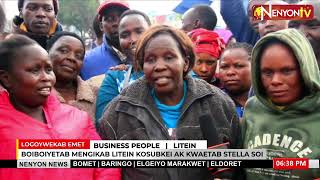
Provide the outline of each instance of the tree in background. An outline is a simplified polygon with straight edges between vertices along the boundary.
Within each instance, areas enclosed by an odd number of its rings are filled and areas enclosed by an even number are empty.
[[[99,4],[99,0],[59,0],[60,7],[58,17],[59,22],[63,25],[67,27],[67,29],[71,31],[73,26],[76,30],[75,31],[80,34],[80,36],[84,39],[91,38],[89,39],[94,39],[95,37],[92,25],[94,18],[96,14],[96,9],[98,8]]]
[[[3,33],[6,23],[6,18],[4,9],[2,3],[2,1],[0,0],[0,33]]]

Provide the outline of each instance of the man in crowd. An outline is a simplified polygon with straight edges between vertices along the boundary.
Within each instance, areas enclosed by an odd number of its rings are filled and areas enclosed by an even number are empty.
[[[259,36],[258,31],[258,27],[259,21],[252,18],[252,8],[254,5],[259,3],[259,1],[255,0],[250,0],[248,5],[247,12],[247,14],[244,6],[242,0],[230,0],[228,1],[221,1],[221,3],[220,12],[226,24],[229,28],[238,42],[245,42],[254,45],[260,37]]]
[[[217,17],[214,11],[210,6],[204,5],[199,5],[192,8],[185,12],[182,18],[182,30],[186,31],[184,32],[189,32],[195,29],[201,28],[213,31],[217,23]]]
[[[58,0],[18,0],[18,4],[19,16],[16,16],[13,21],[14,30],[12,30],[16,33],[25,35],[39,43],[43,48],[46,48],[46,43],[49,38],[55,33],[62,30],[62,29],[58,22],[56,18],[59,8],[59,4]]]
[[[130,9],[129,8],[127,3],[120,1],[106,1],[100,5],[98,9],[99,19],[101,24],[101,28],[104,33],[103,39],[103,43],[99,46],[93,49],[86,54],[80,74],[83,80],[86,80],[94,76],[100,75],[105,73],[109,68],[117,65],[121,63],[124,63],[125,57],[119,50],[120,50],[118,31],[119,22],[121,14],[126,10]]]
[[[100,46],[103,42],[103,32],[100,27],[99,14],[97,14],[94,19],[92,26],[95,34],[96,35],[96,39],[94,41],[91,46],[91,49],[96,48],[94,47]]]
[[[289,21],[287,20],[264,20],[259,22],[258,29],[260,37],[262,37],[268,34],[269,33],[278,31],[283,29],[287,29],[288,27]],[[288,5],[288,3],[281,0],[273,0],[275,1],[270,1],[264,4],[266,5],[271,4],[284,5]]]
[[[320,65],[319,62],[320,64],[320,1],[308,1],[306,0],[299,3],[300,4],[309,4],[313,5],[314,9],[314,18],[311,20],[297,21],[290,21],[289,26],[289,27],[296,28],[300,30],[305,34],[312,46],[314,52],[317,59],[318,65]]]
[[[230,0],[228,1],[221,1],[221,14],[226,24],[230,29],[234,36],[238,42],[245,42],[253,45],[257,42],[260,37],[262,37],[270,32],[274,32],[280,30],[288,28],[288,21],[277,21],[271,20],[261,21],[253,18],[253,14],[252,9],[255,5],[267,4],[284,4],[282,5],[288,4],[286,1],[280,0],[263,1],[255,0],[250,0],[248,5],[247,14],[241,0]]]

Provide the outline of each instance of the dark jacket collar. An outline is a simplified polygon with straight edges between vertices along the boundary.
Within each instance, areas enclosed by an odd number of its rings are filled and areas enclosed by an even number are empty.
[[[25,31],[20,28],[20,25],[22,24],[13,24],[14,28],[13,27],[13,32],[20,34],[25,35],[34,40],[42,47],[45,49],[46,49],[48,39],[54,35],[55,34],[49,35],[43,35],[36,33]],[[57,22],[56,28],[55,29],[55,33],[63,30],[61,24]]]
[[[121,62],[125,62],[126,61],[126,57],[122,52],[112,45],[109,38],[104,34],[103,35],[103,44],[104,48],[108,51],[109,50],[111,52],[121,60]]]
[[[143,77],[134,82],[130,87],[125,89],[120,93],[121,97],[120,99],[123,100],[129,101],[137,105],[144,106],[152,104],[154,104],[153,101],[151,94],[152,86],[148,85],[147,81],[144,75]],[[209,90],[211,85],[207,83],[203,83],[204,81],[200,79],[195,79],[188,75],[185,79],[187,81],[188,91],[187,89],[187,94],[184,105],[192,103],[192,101],[210,94],[214,94],[212,93],[214,92]]]

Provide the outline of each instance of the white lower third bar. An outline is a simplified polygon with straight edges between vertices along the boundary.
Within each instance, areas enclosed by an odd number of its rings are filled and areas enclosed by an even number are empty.
[[[319,160],[314,160],[310,159],[312,160],[309,159],[309,168],[319,168]]]

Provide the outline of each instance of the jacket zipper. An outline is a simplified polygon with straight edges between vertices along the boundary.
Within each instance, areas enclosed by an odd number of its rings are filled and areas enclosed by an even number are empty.
[[[162,131],[165,135],[168,141],[169,140],[172,138],[169,136],[166,126],[165,128],[162,123],[160,123],[159,119],[155,116],[157,115],[153,115],[155,114],[147,108],[138,104],[130,102],[130,101],[125,100],[121,100],[121,101],[126,102],[133,105],[146,109],[149,111],[155,120],[160,126]]]
[[[181,120],[181,119],[189,107],[197,100],[209,95],[212,95],[208,93],[206,94],[205,94],[197,98],[195,98],[192,100],[190,102],[187,106],[181,113],[178,119],[178,126],[176,127],[179,127],[179,123],[180,125],[182,121]]]
[[[162,123],[160,123],[159,119],[154,114],[151,110],[145,107],[135,103],[125,100],[120,100],[126,102],[133,105],[146,109],[149,111],[157,123],[160,125],[161,129],[165,134],[168,140],[171,140],[171,138],[168,132],[166,127],[164,127]],[[178,128],[180,123],[181,125],[181,121],[180,121],[183,116],[189,107],[197,100],[209,95],[212,95],[208,93],[206,94],[205,94],[199,97],[192,99],[189,104],[188,104],[186,108],[185,107],[182,113],[181,111],[181,114],[178,119],[178,126],[177,126]]]

